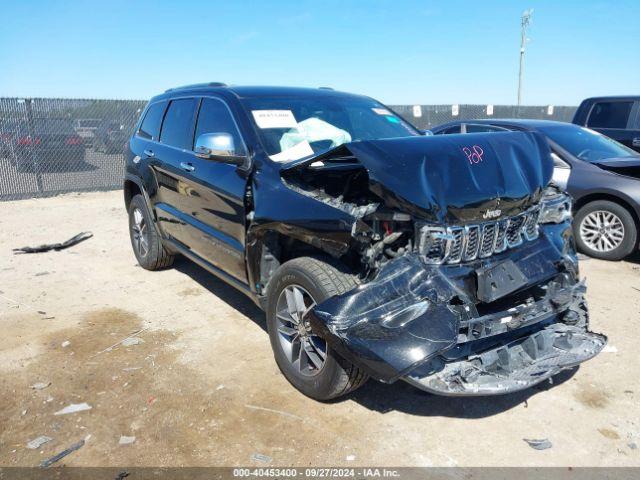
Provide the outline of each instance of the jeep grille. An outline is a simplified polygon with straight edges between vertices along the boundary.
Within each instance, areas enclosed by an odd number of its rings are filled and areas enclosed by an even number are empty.
[[[439,227],[428,225],[420,228],[419,251],[429,263],[442,263],[453,264],[488,257],[492,255],[520,245],[525,241],[535,240],[539,236],[538,223],[540,207],[536,206],[523,213],[503,219],[471,225],[451,227]]]

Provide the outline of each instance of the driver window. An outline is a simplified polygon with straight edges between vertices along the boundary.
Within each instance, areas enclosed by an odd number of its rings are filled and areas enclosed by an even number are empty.
[[[202,134],[209,133],[227,133],[233,136],[236,152],[236,154],[241,155],[245,154],[244,149],[244,144],[228,108],[222,101],[211,98],[203,98],[198,115],[195,132],[194,141]]]

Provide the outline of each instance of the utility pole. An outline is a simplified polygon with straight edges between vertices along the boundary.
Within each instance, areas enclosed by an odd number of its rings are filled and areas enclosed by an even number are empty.
[[[517,102],[517,106],[521,105],[522,84],[523,78],[524,60],[526,41],[527,41],[526,34],[526,30],[530,23],[533,10],[534,9],[530,9],[523,12],[521,19],[521,44],[520,51],[519,74],[518,83]]]

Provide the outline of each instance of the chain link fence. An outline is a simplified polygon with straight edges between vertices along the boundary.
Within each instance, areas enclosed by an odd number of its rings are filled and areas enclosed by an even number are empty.
[[[124,171],[124,148],[146,101],[27,98],[0,98],[0,201],[53,195],[70,192],[118,189],[122,187]],[[391,107],[421,130],[457,119],[497,118],[531,118],[570,121],[577,107],[462,105],[402,105]]]

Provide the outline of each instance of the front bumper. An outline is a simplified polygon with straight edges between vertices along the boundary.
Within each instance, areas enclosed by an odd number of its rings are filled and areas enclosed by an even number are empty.
[[[450,396],[483,395],[491,395],[514,392],[531,387],[546,380],[562,371],[575,366],[597,355],[605,345],[607,340],[603,335],[588,332],[582,327],[569,326],[561,323],[556,323],[525,337],[460,360],[448,362],[441,357],[437,357],[412,371],[404,379],[416,387],[433,393]]]
[[[423,263],[418,255],[406,255],[386,263],[375,279],[343,295],[331,298],[315,307],[310,313],[311,327],[338,353],[376,379],[389,383],[401,378],[422,389],[445,395],[487,395],[511,392],[527,388],[595,356],[606,345],[606,337],[589,332],[584,283],[579,282],[575,252],[566,249],[570,228],[569,224],[551,228],[536,241],[497,257],[478,261],[472,265],[436,266]],[[527,279],[527,284],[488,303],[478,300],[477,272],[506,260],[512,261]]]

